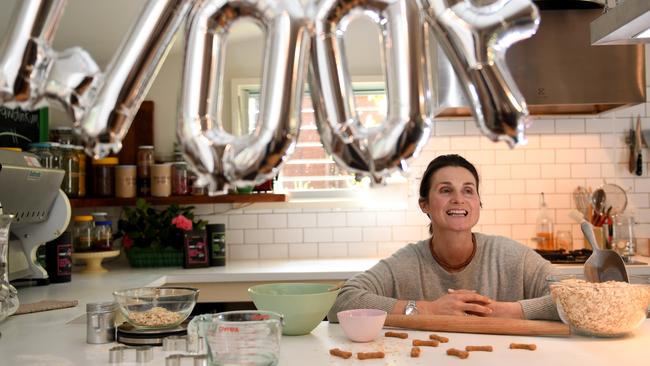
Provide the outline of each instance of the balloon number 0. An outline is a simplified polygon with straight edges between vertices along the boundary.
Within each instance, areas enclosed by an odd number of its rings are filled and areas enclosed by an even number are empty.
[[[308,73],[318,129],[324,148],[342,168],[378,182],[394,171],[407,169],[406,160],[418,154],[430,135],[433,124],[428,37],[430,29],[451,61],[481,131],[494,141],[504,140],[511,146],[523,142],[528,113],[526,104],[507,68],[504,55],[510,44],[534,35],[539,23],[539,12],[531,0],[498,0],[489,5],[477,6],[466,0],[323,0],[303,7],[298,0],[149,0],[106,69],[103,73],[87,52],[77,46],[57,53],[51,45],[67,0],[24,0],[17,6],[0,50],[0,104],[31,110],[51,101],[68,112],[90,155],[100,157],[120,150],[122,141],[182,23],[187,19],[184,62],[177,134],[185,156],[204,183],[209,184],[212,193],[223,192],[228,186],[260,183],[274,176],[293,149],[299,132],[301,99],[305,77]],[[244,16],[260,24],[266,38],[259,113],[255,131],[243,136],[235,136],[226,132],[218,117],[222,106],[224,50],[229,27]],[[350,20],[359,15],[368,16],[376,22],[382,38],[388,105],[386,119],[378,126],[366,128],[360,121],[354,106],[351,83],[343,47],[343,35]]]

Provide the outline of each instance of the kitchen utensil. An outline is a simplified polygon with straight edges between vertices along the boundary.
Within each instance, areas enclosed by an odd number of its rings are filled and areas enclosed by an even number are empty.
[[[310,333],[324,318],[336,300],[339,290],[330,291],[335,285],[324,283],[271,283],[249,287],[248,292],[257,309],[277,312],[283,314],[284,322],[282,331],[284,335],[302,335]]]
[[[386,311],[375,309],[352,309],[343,311],[337,313],[337,318],[344,332],[348,338],[354,342],[369,342],[375,339],[379,334],[384,324],[387,315]]]
[[[188,325],[188,351],[193,352],[198,351],[197,344],[202,338],[208,357],[209,365],[232,365],[269,366],[277,365],[279,357],[283,318],[279,313],[264,311],[232,311],[213,314],[205,314],[194,317]]]
[[[589,217],[590,196],[586,188],[579,185],[574,191],[573,196],[576,207],[580,212],[582,212],[585,217]]]
[[[534,336],[570,336],[570,330],[568,326],[557,322],[485,317],[471,316],[433,315],[405,315],[389,314],[386,319],[385,326],[419,330],[447,332],[488,334]]]
[[[115,322],[118,305],[114,302],[102,302],[98,303],[86,303],[86,310],[87,327],[86,342],[89,344],[97,344],[110,343],[115,341]]]
[[[175,327],[183,322],[190,314],[195,305],[198,296],[199,290],[191,288],[175,287],[143,287],[117,291],[112,294],[119,306],[121,312],[129,323],[138,328],[143,329],[162,329]]]
[[[591,224],[596,224],[600,219],[603,214],[605,209],[604,204],[605,206],[606,195],[604,189],[599,188],[594,191],[592,195],[593,215],[591,219]]]
[[[628,169],[630,173],[635,173],[636,169],[636,146],[635,129],[630,129],[629,132],[627,139],[626,137],[626,142],[628,145],[630,150],[629,155],[628,165]]]
[[[626,192],[623,188],[616,184],[606,183],[601,188],[604,192],[605,196],[605,200],[604,207],[611,207],[611,215],[615,215],[623,212],[626,208],[628,202]]]
[[[584,218],[578,210],[572,210],[569,214],[570,217],[580,224],[582,232],[592,248],[592,254],[587,260],[584,265],[584,273],[587,280],[591,282],[622,281],[628,282],[628,277],[623,259],[614,251],[605,249],[601,249],[597,243],[592,226]]]
[[[635,173],[637,176],[641,176],[643,171],[642,151],[643,143],[642,145],[641,123],[640,116],[637,116],[636,126],[635,131],[635,143],[634,145],[635,149],[634,153],[635,157]]]

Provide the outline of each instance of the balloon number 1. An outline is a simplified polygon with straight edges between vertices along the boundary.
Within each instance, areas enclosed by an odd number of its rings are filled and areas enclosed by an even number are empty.
[[[505,52],[512,43],[534,35],[539,22],[539,13],[530,0],[498,0],[486,6],[476,6],[467,0],[323,0],[303,8],[299,0],[149,0],[103,74],[86,51],[76,47],[58,53],[51,46],[66,0],[23,0],[14,12],[13,21],[0,48],[0,104],[32,109],[50,101],[64,108],[74,120],[75,130],[83,139],[88,153],[100,157],[117,151],[182,22],[187,19],[184,64],[177,135],[186,157],[203,182],[209,184],[213,193],[223,191],[230,185],[257,184],[274,176],[293,149],[299,133],[301,100],[307,68],[318,129],[324,148],[342,168],[378,182],[395,170],[406,170],[406,159],[416,155],[427,141],[433,125],[428,34],[431,27],[457,73],[481,131],[493,140],[504,140],[511,146],[523,142],[528,113],[526,104],[505,64]],[[224,49],[228,31],[234,22],[244,17],[259,24],[266,36],[259,114],[254,131],[241,137],[227,133],[218,117],[222,108]],[[386,77],[388,108],[385,120],[377,126],[367,127],[362,124],[356,111],[343,45],[343,35],[349,22],[360,15],[371,17],[380,29]]]

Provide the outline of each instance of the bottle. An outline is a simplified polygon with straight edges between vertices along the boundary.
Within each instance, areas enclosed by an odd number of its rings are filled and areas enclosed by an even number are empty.
[[[47,243],[46,244],[46,268],[49,280],[52,283],[71,282],[72,260],[71,256],[72,252],[72,237],[71,233],[66,231],[56,239]]]
[[[543,191],[540,195],[540,207],[536,222],[536,236],[538,248],[536,249],[547,250],[554,250],[553,232],[554,234],[553,222],[548,212],[546,203],[545,202],[544,194]]]
[[[224,266],[226,259],[225,225],[226,224],[207,224],[205,228],[207,236],[207,240],[210,247],[210,266]]]
[[[61,188],[68,197],[78,197],[79,189],[79,158],[72,145],[61,145],[60,148],[62,152],[61,157],[60,166],[65,172],[63,180],[61,184]]]
[[[137,174],[138,196],[149,196],[151,192],[150,171],[151,166],[154,162],[154,147],[149,145],[142,145],[138,147],[137,160]]]
[[[93,217],[89,215],[80,215],[74,217],[73,238],[73,244],[75,252],[79,252],[90,251],[92,248],[92,231],[94,226],[93,221]]]
[[[184,268],[189,268],[208,267],[210,264],[210,258],[208,244],[205,239],[206,234],[205,230],[194,229],[185,233],[184,254]]]
[[[107,220],[103,221],[95,221],[95,225],[92,232],[93,237],[92,248],[93,251],[109,251],[113,249],[112,232],[112,222]]]

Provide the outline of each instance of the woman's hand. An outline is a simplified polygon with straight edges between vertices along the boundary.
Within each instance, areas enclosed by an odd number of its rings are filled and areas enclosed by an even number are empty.
[[[493,313],[493,309],[489,305],[493,303],[491,299],[485,296],[478,294],[474,291],[468,290],[456,290],[450,289],[448,294],[442,296],[436,300],[423,302],[421,306],[419,301],[418,306],[422,314],[451,315],[470,315],[487,316]]]

